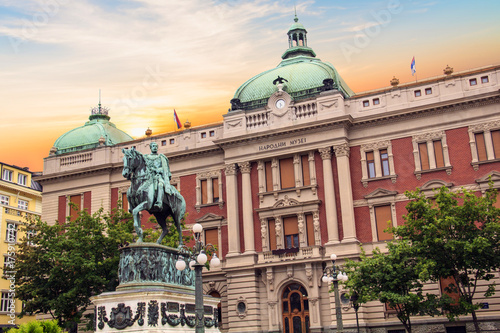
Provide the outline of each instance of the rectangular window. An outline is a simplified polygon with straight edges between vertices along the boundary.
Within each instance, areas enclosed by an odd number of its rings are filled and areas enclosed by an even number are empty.
[[[369,106],[369,102],[370,101],[366,100],[364,101],[363,102],[363,107],[368,107]]]
[[[306,222],[307,236],[307,240],[308,246],[314,246],[315,244],[314,227],[313,220],[313,216],[312,214],[308,214],[304,217],[306,217]]]
[[[161,143],[162,146],[166,146],[166,140],[162,140]]]
[[[8,196],[0,195],[0,204],[7,205],[9,205],[9,201],[10,197]]]
[[[211,244],[218,249],[216,253],[219,258],[220,258],[220,250],[218,242],[218,229],[216,228],[212,229],[209,229],[205,230],[205,244]],[[212,256],[208,256],[208,261],[210,261]]]
[[[441,140],[440,140],[433,141],[436,165],[437,168],[440,168],[445,166],[444,161],[444,157],[443,153],[442,144]]]
[[[26,186],[27,182],[27,176],[23,174],[18,174],[18,184],[21,185]]]
[[[303,155],[301,156],[302,168],[303,185],[307,186],[311,185],[310,178],[310,173],[309,164],[308,155]]]
[[[481,77],[481,83],[485,84],[483,83],[488,83],[489,81],[489,80],[488,76],[485,76]]]
[[[446,327],[446,333],[467,333],[466,328],[465,326],[449,326],[451,327]]]
[[[372,100],[374,106],[375,105],[379,105],[380,103],[380,99],[378,98],[376,98]]]
[[[268,221],[269,239],[269,249],[272,250],[276,250],[277,248],[276,243],[276,239],[275,220],[273,219],[269,219]]]
[[[25,210],[29,209],[28,208],[28,201],[19,199],[18,202],[18,208]]]
[[[207,136],[206,132],[202,132],[201,134],[201,138],[203,139],[207,137]]]
[[[219,179],[217,178],[212,178],[212,183],[213,201],[214,203],[219,202]]]
[[[4,266],[3,264],[4,273],[2,274],[5,274],[5,271],[12,271],[14,268],[15,262],[15,258],[12,256],[5,256],[4,259]]]
[[[70,202],[74,204],[74,207],[72,204],[70,207],[70,221],[74,221],[77,219],[81,204],[81,195],[72,195],[74,196],[70,196]]]
[[[265,163],[265,168],[266,186],[266,191],[272,191],[273,189],[272,170],[272,162],[270,161],[266,162]]]
[[[10,310],[10,306],[12,298],[9,298],[9,292],[2,292],[2,294],[0,302],[0,312],[6,312]]]
[[[12,177],[13,173],[11,170],[4,169],[2,175],[2,179],[6,181],[10,181],[10,182],[12,181]]]
[[[283,224],[285,239],[285,248],[289,249],[292,248],[298,248],[299,246],[299,241],[298,224],[297,217],[287,217],[283,218]]]
[[[487,155],[486,148],[485,144],[484,133],[476,133],[475,135],[476,147],[478,155],[478,160],[481,161],[486,161],[487,159]]]
[[[169,142],[171,145],[174,144],[175,144],[175,139],[170,139]]]
[[[477,79],[475,78],[473,79],[471,79],[469,80],[470,86],[474,86],[477,85]]]
[[[432,94],[432,88],[426,88],[425,90],[425,94],[428,95]]]
[[[450,296],[453,300],[452,306],[453,305],[458,305],[460,295],[459,294],[457,287],[456,282],[453,276],[449,276],[451,277],[444,278],[440,278],[440,285],[441,293]]]
[[[500,158],[500,130],[496,130],[491,132],[492,141],[494,153],[496,159]]]
[[[207,179],[205,179],[200,181],[201,185],[201,204],[207,204],[208,202],[207,182]]]
[[[419,143],[418,146],[420,158],[421,166],[421,170],[429,170],[430,168],[428,154],[427,143],[425,142],[421,143]]]
[[[209,135],[210,137],[214,137],[215,136],[215,132],[216,131],[213,130],[209,131]]]
[[[415,90],[414,93],[415,97],[420,97],[421,95],[421,90]]]
[[[372,151],[366,153],[367,164],[368,174],[368,178],[373,178],[376,176],[375,169],[374,152]]]
[[[377,235],[379,241],[392,240],[392,233],[383,232],[388,228],[388,221],[392,221],[391,208],[390,204],[385,206],[381,206],[375,207],[375,217],[377,229]]]
[[[387,176],[390,175],[389,161],[388,157],[388,153],[387,149],[382,149],[384,150],[380,150],[380,155],[382,170],[382,174],[383,176]]]
[[[281,187],[282,189],[293,188],[295,187],[294,171],[293,158],[288,158],[282,159],[279,161],[280,167],[280,173]]]
[[[122,209],[126,212],[127,212],[129,207],[128,206],[128,202],[127,195],[126,193],[122,193],[121,195],[122,205]]]
[[[13,243],[17,242],[17,224],[13,223],[7,223],[6,228],[6,241],[10,243]]]

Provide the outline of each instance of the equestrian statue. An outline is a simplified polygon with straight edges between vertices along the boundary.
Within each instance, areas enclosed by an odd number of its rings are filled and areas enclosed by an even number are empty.
[[[129,205],[129,211],[133,215],[134,223],[134,227],[138,237],[137,242],[139,243],[143,241],[143,233],[139,213],[144,210],[155,216],[156,219],[162,229],[162,233],[156,242],[160,244],[163,238],[167,235],[168,231],[166,220],[168,216],[172,217],[179,234],[179,245],[183,244],[182,237],[181,220],[185,213],[186,207],[185,200],[175,187],[170,184],[171,175],[168,160],[164,154],[158,154],[158,146],[156,142],[150,142],[151,154],[144,155],[134,149],[121,149],[124,154],[122,176],[131,181],[131,184],[127,192],[127,198]]]

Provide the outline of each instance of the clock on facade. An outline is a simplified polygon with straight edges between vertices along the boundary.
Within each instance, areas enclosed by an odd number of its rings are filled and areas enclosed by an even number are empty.
[[[280,109],[284,107],[286,103],[285,104],[285,100],[282,99],[278,99],[280,100],[277,100],[275,104],[278,109]]]

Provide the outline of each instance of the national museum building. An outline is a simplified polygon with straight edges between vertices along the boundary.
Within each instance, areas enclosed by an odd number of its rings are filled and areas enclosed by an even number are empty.
[[[144,154],[150,153],[149,144],[156,141],[160,152],[168,157],[172,174],[171,182],[186,199],[188,228],[195,223],[203,224],[203,241],[216,245],[223,265],[204,272],[204,293],[220,298],[222,332],[298,332],[320,332],[336,328],[334,293],[329,293],[330,286],[322,281],[323,269],[330,264],[330,254],[336,253],[340,266],[348,258],[359,258],[361,244],[367,253],[376,247],[385,248],[385,242],[393,236],[384,232],[390,219],[394,226],[402,224],[408,201],[403,192],[419,187],[430,197],[433,189],[446,186],[453,190],[463,187],[485,193],[490,175],[496,187],[500,187],[500,67],[488,67],[457,73],[448,67],[440,77],[402,84],[394,77],[390,87],[363,93],[354,93],[331,64],[320,60],[307,42],[306,29],[296,18],[287,35],[289,45],[278,66],[250,78],[236,90],[229,110],[221,123],[154,135],[134,140],[111,123],[106,110],[100,107],[94,109],[87,124],[60,136],[45,161],[43,175],[36,178],[43,186],[43,219],[53,224],[71,215],[70,201],[92,212],[102,207],[109,211],[125,198],[130,182],[122,176],[122,149],[133,147]],[[394,311],[379,302],[371,302],[359,308],[359,323],[363,332],[405,332]],[[458,322],[450,322],[444,317],[413,317],[414,329],[433,329],[437,332],[465,332],[465,326],[471,326],[471,316],[462,316]],[[483,326],[499,328],[500,298],[496,296],[478,300],[486,305],[476,313]],[[341,297],[344,328],[356,330],[355,313],[348,298]],[[427,284],[426,289],[441,294],[443,285]],[[149,216],[143,211],[142,219],[146,223]],[[500,283],[499,272],[494,272],[495,277]]]

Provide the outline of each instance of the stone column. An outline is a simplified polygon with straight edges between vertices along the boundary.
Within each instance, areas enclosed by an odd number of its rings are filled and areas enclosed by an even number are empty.
[[[353,199],[349,159],[350,149],[347,143],[334,147],[337,163],[339,190],[342,194],[340,198],[343,227],[343,242],[348,242],[357,241],[356,234],[354,214]]]
[[[325,198],[325,205],[327,226],[328,236],[328,244],[332,244],[339,243],[339,236],[338,225],[334,187],[333,171],[332,170],[331,159],[332,155],[330,146],[326,148],[320,148],[319,150],[323,163],[324,184]]]
[[[236,164],[228,164],[225,168],[226,181],[227,205],[228,233],[228,256],[240,254],[240,241],[239,222],[238,201],[237,178],[237,173]]]
[[[251,163],[249,162],[238,163],[242,177],[242,199],[243,219],[244,237],[245,249],[244,253],[255,253],[254,231],[252,199],[251,184],[250,174],[251,170]]]

